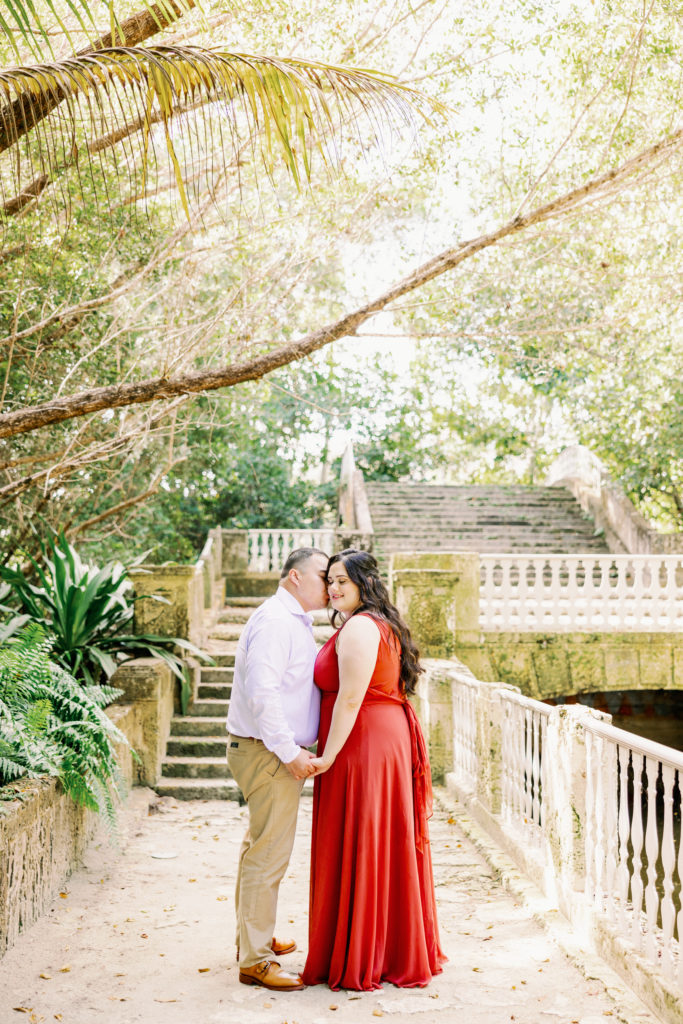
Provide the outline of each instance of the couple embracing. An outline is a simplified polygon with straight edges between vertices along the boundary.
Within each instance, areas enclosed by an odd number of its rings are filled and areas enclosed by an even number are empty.
[[[236,890],[237,946],[241,982],[286,992],[321,983],[335,989],[373,990],[386,981],[402,987],[424,986],[440,971],[444,958],[439,941],[427,823],[431,808],[431,781],[424,739],[408,696],[414,689],[420,669],[417,650],[396,608],[391,603],[372,554],[350,548],[329,558],[316,548],[295,550],[286,561],[276,594],[263,603],[250,618],[239,640],[228,721],[228,763],[248,805],[249,826],[240,851]],[[302,976],[283,971],[278,958],[296,949],[295,942],[274,938],[278,890],[293,847],[299,799],[304,780],[314,775],[313,822],[308,956]],[[311,612],[329,604],[337,631],[318,653],[314,639]],[[305,749],[318,740],[317,756]]]

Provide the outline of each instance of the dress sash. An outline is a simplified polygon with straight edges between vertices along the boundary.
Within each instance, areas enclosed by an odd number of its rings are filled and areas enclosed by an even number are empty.
[[[368,689],[363,704],[370,706],[385,703],[390,703],[403,706],[408,723],[411,745],[412,784],[413,794],[415,842],[418,850],[423,853],[429,841],[428,822],[433,812],[433,799],[430,762],[423,732],[413,705],[406,697],[390,694],[376,690]]]

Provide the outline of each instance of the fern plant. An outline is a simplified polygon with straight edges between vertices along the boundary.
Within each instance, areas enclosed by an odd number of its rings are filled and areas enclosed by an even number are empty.
[[[69,674],[89,685],[110,677],[122,661],[141,656],[157,657],[166,662],[183,684],[184,665],[172,648],[179,647],[204,660],[211,660],[187,640],[148,634],[136,635],[131,632],[135,600],[126,568],[117,561],[100,568],[84,561],[62,533],[57,538],[51,538],[43,552],[43,565],[32,560],[36,583],[19,570],[0,566],[0,578],[6,585],[0,593],[0,611],[16,615],[4,633],[16,631],[28,621],[40,624],[46,633],[54,638],[54,657]]]
[[[117,793],[121,785],[121,777],[115,754],[115,744],[128,744],[126,737],[112,722],[102,709],[123,692],[112,687],[80,684],[62,667],[51,660],[52,642],[38,623],[31,623],[0,645],[0,785],[22,777],[34,778],[47,775],[58,777],[64,789],[76,802],[104,815],[111,824],[115,824]]]

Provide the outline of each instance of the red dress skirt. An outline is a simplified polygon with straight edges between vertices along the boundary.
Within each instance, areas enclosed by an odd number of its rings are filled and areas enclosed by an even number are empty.
[[[309,951],[303,975],[305,985],[326,983],[333,989],[373,990],[386,981],[402,987],[425,986],[440,969],[445,959],[439,941],[431,858],[426,821],[431,809],[431,782],[424,740],[412,706],[402,696],[399,689],[400,652],[394,633],[382,620],[375,619],[381,634],[376,667],[353,729],[331,768],[314,781],[309,937]],[[330,726],[333,706],[340,687],[335,634],[318,653],[314,679],[322,694],[318,751],[323,752]]]

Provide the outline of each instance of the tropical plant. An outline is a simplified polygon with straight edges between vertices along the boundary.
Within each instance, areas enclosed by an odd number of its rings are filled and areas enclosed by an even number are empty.
[[[134,612],[134,599],[126,568],[117,561],[99,568],[82,560],[74,547],[61,535],[51,538],[43,551],[43,566],[31,559],[37,583],[16,568],[0,567],[0,577],[7,585],[10,604],[0,605],[5,613],[20,612],[14,623],[15,630],[26,622],[26,615],[54,639],[54,657],[70,675],[90,686],[110,677],[122,661],[141,656],[150,656],[162,659],[182,682],[186,678],[182,661],[172,648],[178,647],[204,660],[208,657],[189,641],[150,634],[135,635],[130,630]]]
[[[24,777],[57,776],[67,794],[77,802],[103,815],[111,824],[115,824],[117,792],[122,784],[115,753],[115,744],[129,744],[126,738],[102,709],[123,692],[110,687],[83,686],[50,658],[52,643],[39,625],[32,623],[0,645],[0,785]],[[8,799],[15,795],[14,790],[8,790]]]

